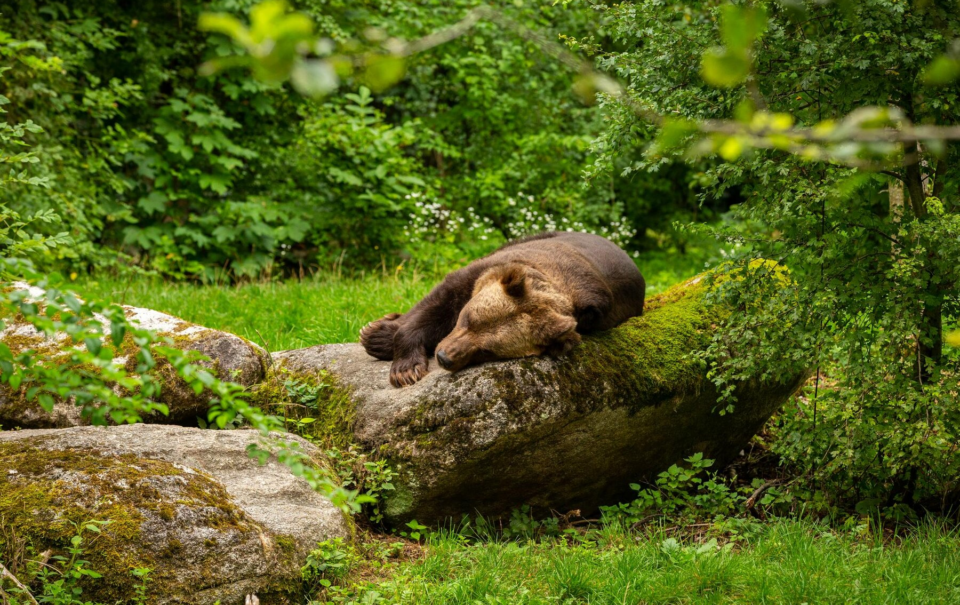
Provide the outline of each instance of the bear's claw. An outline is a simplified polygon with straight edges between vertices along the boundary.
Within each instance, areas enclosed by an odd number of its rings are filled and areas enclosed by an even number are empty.
[[[368,354],[383,361],[389,361],[393,359],[394,353],[394,337],[399,327],[399,323],[395,321],[402,316],[397,313],[391,313],[378,320],[369,323],[360,330],[360,342]]]
[[[405,359],[394,361],[391,368],[390,377],[390,383],[395,387],[399,388],[413,385],[429,373],[427,360]]]

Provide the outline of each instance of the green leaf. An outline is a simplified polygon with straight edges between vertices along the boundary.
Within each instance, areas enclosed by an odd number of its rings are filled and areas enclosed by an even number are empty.
[[[941,55],[925,68],[922,78],[926,84],[936,86],[949,84],[955,81],[960,75],[960,60],[948,55]]]
[[[152,368],[155,364],[152,353],[149,348],[145,347],[140,349],[140,354],[142,361],[148,368]]]
[[[111,322],[110,328],[111,334],[111,340],[114,346],[119,348],[125,336],[127,327],[123,322]]]
[[[49,413],[53,411],[54,405],[54,401],[53,397],[49,394],[45,393],[41,393],[37,399],[41,406],[45,411]]]
[[[707,49],[702,58],[702,76],[709,84],[720,87],[731,87],[740,83],[749,75],[752,61],[751,49],[757,37],[767,30],[767,12],[761,7],[751,7],[728,4],[723,7],[721,23],[721,38],[725,46]]]
[[[385,90],[402,79],[405,73],[405,60],[401,57],[390,55],[380,55],[372,54],[367,56],[366,67],[363,73],[364,80],[375,93]]]
[[[697,125],[689,120],[683,119],[668,118],[664,122],[658,137],[655,143],[655,150],[658,152],[669,151],[675,149],[683,143],[687,137],[698,130]]]
[[[739,158],[742,154],[745,148],[744,143],[739,137],[733,136],[727,138],[719,147],[718,152],[726,161],[733,161]]]
[[[93,337],[88,338],[84,339],[84,343],[88,351],[90,351],[94,356],[99,355],[102,347],[102,343],[100,339]]]
[[[721,24],[721,37],[727,49],[736,52],[740,52],[748,50],[760,34],[767,30],[767,13],[762,7],[739,6],[727,3],[723,8]]]
[[[717,47],[706,50],[702,58],[702,66],[701,73],[704,80],[714,86],[726,88],[738,85],[749,75],[751,65],[748,53],[744,51],[737,52],[722,48]]]
[[[238,43],[245,46],[251,43],[249,32],[245,26],[237,19],[230,15],[222,13],[204,13],[200,15],[198,22],[198,28],[202,31],[207,31],[226,35]]]
[[[256,5],[252,8],[250,13],[251,19],[251,27],[258,42],[273,36],[273,29],[275,22],[281,19],[287,7],[286,3],[282,0],[267,0]]]
[[[287,38],[297,41],[307,41],[312,35],[314,26],[312,19],[306,15],[301,13],[290,13],[273,22],[271,29],[268,30],[269,36],[276,39]],[[259,34],[255,23],[254,24],[254,35]]]
[[[231,183],[231,178],[228,174],[211,173],[201,175],[199,179],[199,183],[202,188],[212,190],[219,194],[225,194]]]
[[[166,194],[160,191],[155,190],[148,195],[139,199],[137,205],[149,215],[151,215],[157,212],[161,212],[165,209],[168,198]]]

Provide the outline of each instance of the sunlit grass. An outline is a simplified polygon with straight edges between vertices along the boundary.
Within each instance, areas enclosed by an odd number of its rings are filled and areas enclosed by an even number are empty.
[[[372,277],[346,278],[325,274],[298,281],[259,282],[228,286],[209,286],[146,280],[126,282],[110,278],[77,283],[78,292],[91,296],[100,296],[115,302],[160,310],[199,324],[237,334],[275,351],[331,343],[356,341],[359,330],[364,324],[389,312],[405,311],[430,290],[435,281],[421,276],[394,278]]]
[[[432,538],[424,561],[399,566],[391,580],[353,586],[356,598],[375,590],[388,603],[432,604],[475,603],[531,604],[564,603],[616,604],[665,603],[861,603],[865,604],[960,603],[960,537],[956,532],[932,525],[922,527],[903,539],[885,543],[879,536],[859,531],[835,532],[811,521],[773,521],[757,525],[757,535],[723,548],[673,542],[670,532],[638,535],[612,528],[598,534],[595,541],[574,544],[521,542],[465,544],[463,538],[452,533]]]

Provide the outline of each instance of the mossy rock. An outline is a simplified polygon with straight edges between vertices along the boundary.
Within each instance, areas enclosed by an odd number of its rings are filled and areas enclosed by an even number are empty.
[[[349,523],[341,511],[273,459],[262,466],[248,456],[247,447],[254,443],[270,447],[255,431],[207,431],[170,426],[136,425],[0,432],[0,560],[24,573],[23,559],[31,552],[62,554],[76,531],[75,525],[91,521],[110,521],[99,534],[85,532],[83,557],[103,578],[84,580],[83,599],[106,603],[129,602],[137,582],[131,570],[143,567],[151,568],[148,603],[242,603],[247,594],[258,594],[263,604],[296,602],[300,595],[300,570],[309,551],[320,541],[351,535]],[[309,456],[320,454],[311,444],[297,440]]]
[[[630,496],[629,483],[653,476],[693,453],[702,452],[722,464],[733,459],[765,422],[797,389],[806,376],[790,376],[777,383],[738,385],[736,412],[720,416],[716,406],[717,392],[693,354],[704,349],[727,311],[706,304],[704,279],[695,278],[647,301],[645,314],[607,332],[584,338],[583,343],[561,359],[535,358],[489,363],[449,375],[431,361],[431,373],[414,386],[396,390],[388,384],[389,362],[375,361],[357,344],[330,345],[272,354],[275,361],[294,371],[305,372],[324,369],[336,374],[355,402],[354,439],[368,449],[386,455],[400,475],[385,511],[391,522],[414,520],[436,522],[473,513],[498,516],[526,503],[545,510],[592,510]]]
[[[249,386],[258,383],[264,378],[269,362],[266,352],[258,346],[238,336],[194,324],[165,313],[143,308],[123,306],[128,320],[171,340],[175,347],[188,351],[197,351],[210,358],[210,362],[201,362],[223,379]],[[0,426],[7,428],[62,428],[87,424],[71,401],[57,401],[52,413],[47,413],[34,401],[27,401],[24,395],[28,384],[15,392],[5,385],[0,385]],[[180,378],[166,359],[158,358],[155,373],[162,383],[161,393],[157,400],[169,407],[169,415],[154,414],[143,419],[149,423],[164,423],[197,426],[197,417],[206,418],[210,397],[207,391],[197,394]],[[0,335],[0,340],[9,346],[14,354],[30,349],[38,352],[46,363],[57,363],[58,358],[65,358],[64,350],[77,345],[64,333],[47,339],[29,324],[10,320]],[[118,351],[116,359],[128,365],[128,371],[133,372],[136,367],[132,337],[128,335]],[[24,289],[40,292],[23,284]]]

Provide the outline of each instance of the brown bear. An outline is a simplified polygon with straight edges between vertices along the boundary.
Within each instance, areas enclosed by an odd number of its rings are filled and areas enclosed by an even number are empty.
[[[412,385],[428,373],[428,358],[435,353],[440,367],[455,372],[472,363],[565,352],[580,342],[580,335],[613,327],[644,311],[645,282],[636,265],[622,249],[599,235],[570,232],[547,232],[507,243],[494,252],[450,274],[406,314],[390,314],[365,326],[360,333],[361,342],[368,354],[380,360],[392,360],[390,383],[396,387]]]

